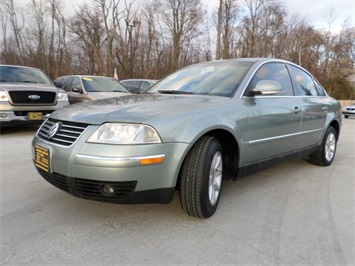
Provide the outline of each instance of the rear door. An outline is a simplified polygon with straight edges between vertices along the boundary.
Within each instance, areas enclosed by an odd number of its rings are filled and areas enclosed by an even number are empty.
[[[301,69],[292,65],[288,65],[290,70],[296,90],[296,92],[302,100],[301,112],[301,133],[300,148],[303,148],[315,145],[320,141],[325,125],[327,115],[328,111],[327,104],[327,98],[321,86],[307,73]]]

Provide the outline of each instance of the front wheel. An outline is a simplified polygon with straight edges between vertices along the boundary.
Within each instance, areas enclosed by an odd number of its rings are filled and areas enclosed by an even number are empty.
[[[327,166],[331,165],[334,159],[336,151],[337,143],[337,134],[334,128],[330,126],[327,130],[324,136],[321,144],[314,153],[310,155],[309,160],[311,163],[316,165],[323,166]]]
[[[210,136],[206,136],[197,141],[187,155],[182,167],[180,182],[180,200],[182,208],[188,214],[200,218],[207,218],[213,215],[217,208],[220,196],[223,176],[223,153],[221,143],[215,138]]]

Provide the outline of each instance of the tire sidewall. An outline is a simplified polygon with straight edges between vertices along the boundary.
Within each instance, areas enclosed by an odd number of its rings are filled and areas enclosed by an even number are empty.
[[[204,158],[203,179],[204,177],[203,183],[202,181],[201,196],[200,200],[201,202],[201,208],[203,213],[205,217],[210,217],[216,210],[218,206],[219,201],[221,194],[222,187],[222,183],[221,182],[220,191],[216,202],[213,206],[210,202],[209,197],[209,177],[212,163],[214,155],[219,151],[221,153],[222,159],[222,168],[223,166],[223,154],[222,147],[218,140],[217,139],[213,139],[210,144],[210,149],[207,158]],[[222,171],[222,182],[223,180],[223,169]]]
[[[321,159],[324,166],[328,166],[331,165],[335,157],[337,146],[337,135],[335,130],[333,127],[329,127],[327,130],[322,142],[322,148]],[[326,155],[326,150],[327,140],[329,136],[329,135],[333,134],[335,139],[335,142],[334,153],[331,159],[332,160],[327,160]]]

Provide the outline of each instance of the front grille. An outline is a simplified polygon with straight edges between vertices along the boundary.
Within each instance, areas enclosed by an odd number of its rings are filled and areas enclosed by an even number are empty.
[[[69,177],[56,173],[49,173],[37,168],[38,171],[44,179],[54,186],[77,197],[99,201],[113,202],[126,199],[132,195],[137,185],[137,181],[124,181],[120,182],[104,181],[99,181]],[[110,185],[115,191],[113,195],[108,196],[101,192],[104,185]]]
[[[99,181],[83,179],[75,179],[75,186],[79,195],[84,198],[101,201],[113,201],[128,198],[133,192],[135,188],[137,183],[136,181],[116,182]],[[110,185],[114,189],[115,193],[111,196],[104,196],[102,193],[102,189],[104,185]]]
[[[40,91],[10,91],[9,94],[11,101],[13,105],[54,105],[56,102],[56,92]]]
[[[89,125],[87,124],[72,122],[64,121],[60,121],[52,119],[48,119],[41,127],[38,132],[37,136],[43,139],[52,143],[65,146],[69,146],[73,144],[81,135]]]

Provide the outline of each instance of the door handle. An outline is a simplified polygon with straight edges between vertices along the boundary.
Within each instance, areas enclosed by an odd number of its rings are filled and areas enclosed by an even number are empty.
[[[293,111],[297,116],[301,111],[301,110],[297,105],[296,107],[294,107]]]

